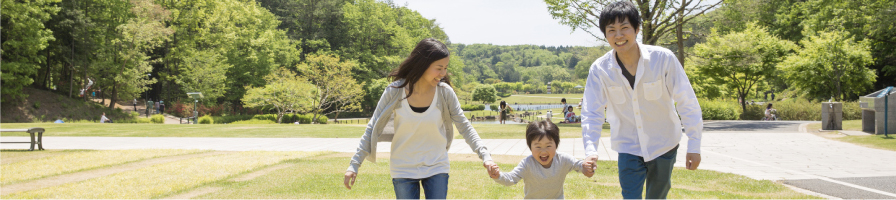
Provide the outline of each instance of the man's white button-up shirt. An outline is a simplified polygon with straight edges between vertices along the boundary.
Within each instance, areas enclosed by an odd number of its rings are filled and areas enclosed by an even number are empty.
[[[703,126],[701,109],[691,85],[682,67],[672,52],[664,48],[638,43],[641,54],[638,64],[634,88],[629,84],[615,58],[615,51],[612,50],[596,60],[590,67],[583,98],[582,111],[583,142],[587,156],[596,155],[602,128],[605,119],[604,110],[606,106],[606,120],[610,123],[611,141],[611,148],[617,152],[630,154],[642,157],[645,162],[653,160],[678,145],[682,135],[682,125],[686,128],[685,132],[689,139],[687,147],[687,153],[700,153],[700,144]]]

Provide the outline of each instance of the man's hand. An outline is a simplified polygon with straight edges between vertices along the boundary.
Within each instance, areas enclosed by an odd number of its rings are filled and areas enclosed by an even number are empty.
[[[348,170],[345,174],[344,183],[346,188],[351,189],[355,181],[356,177],[357,174],[353,172],[349,171]]]
[[[696,153],[687,153],[686,158],[686,168],[690,170],[696,170],[698,167],[701,161],[701,157],[700,154]]]
[[[582,171],[585,176],[591,178],[594,174],[595,172],[594,167],[595,169],[594,161],[588,160],[584,162],[582,168],[583,166],[583,171]]]
[[[495,179],[499,177],[500,175],[500,171],[499,166],[492,161],[488,160],[490,161],[487,161],[483,162],[483,165],[486,169],[490,177],[490,178]]]

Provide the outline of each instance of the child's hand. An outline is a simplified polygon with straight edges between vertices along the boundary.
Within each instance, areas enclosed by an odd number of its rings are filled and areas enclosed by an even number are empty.
[[[496,179],[497,178],[500,176],[500,171],[499,166],[492,161],[487,161],[483,163],[483,165],[486,169],[489,175],[492,179]]]
[[[583,164],[583,169],[582,173],[587,177],[589,177],[589,178],[593,176],[595,172],[594,167],[595,169],[594,161],[592,161],[588,160],[590,161],[585,161]]]

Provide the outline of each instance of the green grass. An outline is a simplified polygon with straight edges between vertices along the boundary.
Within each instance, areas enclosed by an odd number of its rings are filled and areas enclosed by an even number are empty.
[[[197,197],[204,199],[254,199],[258,198],[273,199],[389,199],[395,197],[389,173],[388,158],[375,164],[366,162],[362,167],[352,190],[346,189],[343,185],[343,176],[350,154],[335,154],[328,156],[321,156],[285,161],[294,165],[245,182],[219,181],[208,186],[223,188],[217,192]],[[803,199],[818,198],[793,191],[778,183],[751,179],[740,175],[703,170],[692,171],[676,168],[673,174],[673,186],[668,197],[674,199],[688,198],[695,199],[741,198],[745,199],[768,198],[780,199],[795,198]],[[488,177],[479,161],[458,161],[453,154],[449,183],[448,198],[469,199],[520,199],[524,197],[523,189],[525,182],[509,187],[498,184]],[[571,199],[621,199],[616,163],[611,161],[600,161],[595,176],[590,179],[576,172],[568,174],[564,185],[565,197]],[[517,165],[518,159],[503,159],[499,164],[503,172],[507,172]]]
[[[222,152],[218,155],[185,159],[77,182],[73,182],[34,190],[3,194],[3,199],[34,198],[65,198],[84,199],[163,198],[185,193],[201,188],[222,188],[196,198],[209,199],[320,199],[324,198],[353,199],[390,199],[394,197],[389,171],[388,154],[383,154],[378,163],[365,162],[352,190],[344,189],[342,176],[352,153],[302,152],[271,152],[253,151],[249,152]],[[673,186],[668,197],[674,199],[741,198],[745,199],[768,198],[782,199],[799,198],[818,198],[793,191],[778,183],[751,179],[743,176],[706,170],[693,171],[676,168],[673,174]],[[522,198],[525,182],[509,187],[498,184],[488,177],[475,155],[452,154],[448,198],[491,199]],[[575,172],[568,174],[564,187],[566,198],[577,199],[582,198],[621,199],[616,164],[612,161],[599,161],[595,177],[589,178]],[[496,155],[495,160],[504,172],[511,170],[524,157]],[[233,177],[261,170],[276,164],[286,164],[284,168],[277,169],[245,181],[234,181]],[[63,161],[57,156],[60,152],[38,151],[29,156],[48,154],[48,160]],[[74,160],[73,165],[82,168],[90,163],[85,160]],[[162,150],[139,150],[143,154],[153,154]],[[97,151],[110,153],[115,151]],[[65,152],[71,154],[82,152]]]
[[[46,129],[44,136],[75,136],[130,137],[217,137],[270,138],[358,138],[365,132],[366,124],[329,124],[325,125],[315,124],[303,124],[299,125],[289,124],[160,124],[99,124],[95,123],[83,124],[26,123],[4,123],[2,128],[17,128],[42,127]],[[521,139],[525,130],[525,124],[472,124],[483,139]],[[559,124],[562,138],[574,138],[581,137],[581,129],[580,124]],[[29,136],[28,133],[5,132],[1,136]],[[608,136],[609,124],[604,124],[604,136]],[[462,138],[457,132],[455,128],[456,138]],[[555,118],[554,122],[559,122],[560,118]]]
[[[14,163],[0,165],[0,171],[4,172],[0,179],[0,185],[5,185],[21,181],[68,173],[121,164],[152,158],[201,152],[198,150],[159,150],[155,151],[133,150],[112,150],[110,151],[94,151],[74,152],[36,159],[27,160]],[[2,151],[4,158],[7,158],[7,152]]]
[[[4,198],[21,199],[25,198],[82,199],[144,199],[164,197],[170,194],[190,189],[213,182],[256,170],[270,165],[279,163],[286,160],[316,155],[319,152],[240,152],[221,155],[195,158],[147,167],[132,171],[125,172],[83,181],[35,190],[4,195]],[[150,152],[158,150],[147,150]]]
[[[502,100],[510,104],[517,103],[521,104],[526,103],[526,104],[531,103],[536,104],[546,103],[550,103],[559,104],[562,98],[566,98],[568,104],[573,105],[577,105],[583,96],[580,92],[579,94],[518,94],[503,98],[498,99],[495,103],[502,101]]]
[[[870,134],[868,135],[845,136],[839,137],[827,137],[836,140],[851,143],[858,145],[867,147],[887,150],[896,151],[896,137],[892,133],[888,138],[883,135],[872,135]],[[861,124],[861,120],[842,120],[842,126],[843,130],[858,131],[862,130]],[[807,126],[808,131],[812,132],[821,129],[821,123],[812,123]],[[838,134],[838,132],[832,132],[830,133],[818,133],[821,134]]]

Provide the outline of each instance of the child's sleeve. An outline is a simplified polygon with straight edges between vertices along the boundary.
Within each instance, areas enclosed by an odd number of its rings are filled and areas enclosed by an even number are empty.
[[[512,171],[506,173],[502,172],[501,172],[499,177],[493,180],[496,182],[506,186],[511,186],[518,183],[522,178],[522,173],[523,173],[525,169],[526,161],[529,160],[528,157],[522,160]]]
[[[580,160],[570,155],[566,154],[558,154],[560,158],[564,159],[565,162],[571,164],[569,168],[570,168],[570,171],[574,170],[574,171],[582,173],[583,172],[583,168],[584,160]]]

